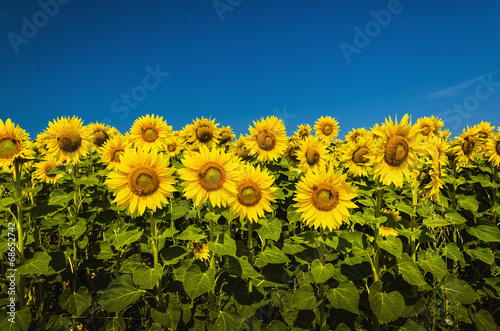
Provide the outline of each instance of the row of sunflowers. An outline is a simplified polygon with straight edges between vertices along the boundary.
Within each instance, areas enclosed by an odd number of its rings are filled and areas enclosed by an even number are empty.
[[[353,129],[340,141],[338,121],[329,116],[319,118],[313,126],[300,124],[292,136],[288,136],[282,120],[273,116],[253,122],[248,134],[237,139],[230,126],[220,127],[214,119],[198,118],[177,132],[162,117],[149,114],[136,120],[128,133],[122,134],[116,129],[101,123],[84,124],[77,116],[57,118],[35,140],[9,119],[0,121],[0,213],[16,228],[17,302],[14,324],[7,317],[0,326],[27,331],[28,327],[71,329],[81,328],[114,330],[178,328],[241,329],[373,329],[388,327],[416,330],[440,328],[457,329],[498,327],[494,317],[499,307],[500,285],[498,258],[498,169],[500,165],[500,133],[486,121],[468,128],[452,141],[440,118],[422,117],[412,124],[408,115],[394,120],[390,117],[369,129]],[[4,259],[3,276],[9,268],[7,239],[0,246]],[[2,286],[3,301],[8,302],[8,285]],[[7,225],[2,237],[9,237]]]

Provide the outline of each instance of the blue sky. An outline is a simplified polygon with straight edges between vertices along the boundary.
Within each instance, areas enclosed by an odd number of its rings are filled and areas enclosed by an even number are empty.
[[[216,118],[217,123],[231,126],[238,133],[247,133],[252,121],[274,114],[284,120],[290,136],[300,123],[313,124],[321,116],[334,116],[339,122],[342,137],[353,128],[369,128],[389,116],[411,114],[413,121],[422,116],[436,115],[444,119],[446,127],[456,136],[466,126],[485,120],[500,126],[500,29],[498,25],[500,2],[493,0],[476,1],[468,0],[402,0],[378,1],[318,0],[314,1],[282,0],[173,0],[113,1],[43,0],[39,1],[3,0],[0,4],[0,71],[0,119],[10,118],[35,137],[56,117],[74,115],[81,117],[85,124],[102,120],[124,132],[128,131],[136,118],[148,114],[159,114],[177,131],[200,116]]]

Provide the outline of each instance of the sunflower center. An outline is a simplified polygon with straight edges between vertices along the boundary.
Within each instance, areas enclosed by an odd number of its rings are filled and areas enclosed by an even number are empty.
[[[319,210],[324,211],[329,211],[333,209],[338,205],[339,201],[338,191],[333,187],[329,185],[321,184],[313,187],[312,198],[313,205]]]
[[[243,205],[248,206],[248,207],[256,205],[261,200],[262,194],[260,189],[257,184],[250,182],[242,184],[238,187],[237,200]]]
[[[19,152],[19,142],[12,138],[8,138],[8,137],[0,140],[0,157],[3,158],[10,158],[15,155]]]
[[[496,146],[496,150],[495,148],[497,155],[500,155],[500,141],[497,141]]]
[[[140,168],[135,170],[132,174],[129,182],[129,186],[132,192],[137,195],[142,196],[146,196],[150,195],[154,193],[158,190],[160,184],[160,180],[157,174],[154,170],[147,168]]]
[[[98,131],[94,131],[94,144],[100,148],[109,137],[106,132],[105,132],[101,130],[96,130]]]
[[[331,125],[327,124],[328,125],[323,126],[322,133],[326,135],[330,135],[333,131],[333,129]]]
[[[307,137],[309,134],[308,130],[307,129],[303,129],[299,132],[299,136],[303,138],[303,137]]]
[[[487,131],[483,130],[479,132],[478,135],[480,139],[485,139],[489,138],[489,133]]]
[[[215,191],[220,189],[223,185],[225,181],[225,171],[222,166],[214,162],[209,162],[204,166],[203,166],[199,173],[199,178],[198,180],[201,186],[207,191]]]
[[[198,128],[196,132],[196,136],[199,141],[203,143],[205,143],[211,140],[213,136],[212,134],[212,130],[206,126],[202,126]]]
[[[114,149],[111,160],[113,162],[120,162],[120,156],[124,153],[124,149],[116,149],[115,151]]]
[[[176,145],[175,143],[171,143],[169,144],[168,144],[167,148],[169,152],[173,152],[175,151],[177,146]]]
[[[391,166],[398,166],[404,162],[408,156],[409,148],[407,140],[403,136],[395,135],[389,139],[385,147],[384,158],[385,162]]]
[[[261,132],[260,132],[257,137],[257,142],[259,146],[260,149],[268,151],[273,149],[274,148],[276,144],[276,140],[274,135],[266,130],[265,130]]]
[[[223,144],[224,144],[231,140],[231,136],[228,132],[224,132],[221,134],[221,138],[220,143]]]
[[[430,134],[430,130],[429,126],[424,126],[422,129],[421,133],[423,134],[421,135],[428,136]]]
[[[306,160],[309,165],[312,166],[318,163],[320,159],[320,155],[318,151],[313,149],[308,149],[306,153]]]
[[[364,147],[360,147],[353,153],[352,160],[355,163],[364,163],[368,162],[368,159],[363,156],[369,153],[369,152],[368,148]]]
[[[56,177],[56,174],[48,174],[48,172],[49,172],[56,166],[52,165],[45,165],[44,170],[45,175],[50,178]]]
[[[464,155],[468,155],[472,153],[474,149],[475,143],[474,139],[470,137],[466,137],[465,136],[464,141],[462,144],[462,150],[464,154]]]
[[[57,137],[57,140],[59,148],[64,151],[67,152],[71,153],[77,151],[81,145],[82,141],[82,140],[78,131],[74,129],[70,128],[66,128],[68,129],[63,130],[59,137]]]
[[[143,139],[147,142],[152,142],[156,140],[159,136],[158,132],[155,128],[149,127],[148,127],[142,131],[142,135]]]
[[[245,158],[248,157],[250,150],[246,148],[244,144],[242,144],[238,146],[237,151],[237,155],[241,157],[241,158]]]

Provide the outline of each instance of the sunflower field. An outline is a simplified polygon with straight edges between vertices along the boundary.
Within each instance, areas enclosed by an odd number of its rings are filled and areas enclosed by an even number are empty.
[[[409,115],[375,124],[371,129],[357,128],[338,140],[339,124],[332,116],[320,117],[313,125],[303,124],[288,136],[283,121],[273,116],[253,122],[247,135],[237,138],[231,129],[203,116],[176,132],[161,116],[149,115],[138,118],[125,135],[103,123],[84,124],[77,116],[56,118],[34,140],[18,125],[7,119],[0,120],[0,178],[1,252],[0,330],[449,330],[500,330],[499,203],[500,132],[485,121],[465,129],[453,140],[439,117],[422,117],[412,124]]]

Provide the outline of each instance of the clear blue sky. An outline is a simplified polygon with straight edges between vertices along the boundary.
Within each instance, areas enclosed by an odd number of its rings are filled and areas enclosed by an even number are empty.
[[[87,123],[104,120],[123,132],[128,131],[135,119],[146,114],[159,114],[177,131],[200,116],[216,118],[216,122],[233,127],[237,133],[246,133],[253,120],[272,115],[283,118],[290,136],[300,123],[312,124],[321,116],[333,115],[339,122],[342,136],[353,128],[370,127],[390,115],[410,113],[414,121],[420,116],[440,115],[455,136],[464,127],[484,120],[500,126],[500,2],[495,0],[412,0],[390,1],[306,0],[175,0],[111,1],[45,0],[39,1],[3,0],[0,4],[0,119],[10,118],[30,133],[33,138],[47,127],[49,121],[59,116],[78,115]]]

